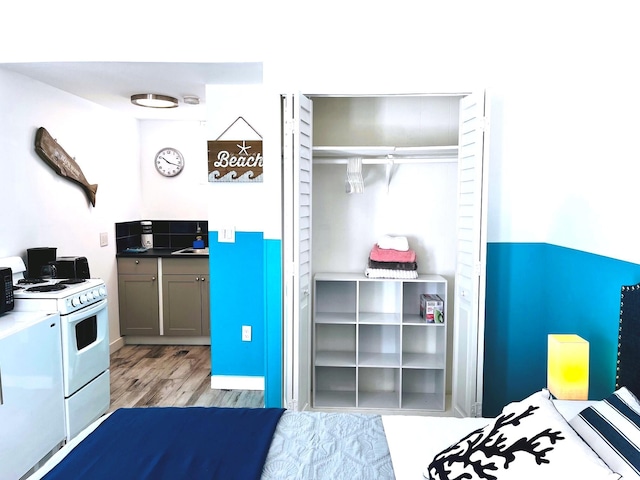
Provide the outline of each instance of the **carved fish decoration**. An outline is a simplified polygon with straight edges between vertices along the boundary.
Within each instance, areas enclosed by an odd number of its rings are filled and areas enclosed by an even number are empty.
[[[60,176],[66,178],[82,187],[91,204],[95,207],[98,184],[89,184],[84,175],[81,169],[74,159],[63,149],[44,127],[40,127],[37,131],[35,141],[35,149],[38,155]]]

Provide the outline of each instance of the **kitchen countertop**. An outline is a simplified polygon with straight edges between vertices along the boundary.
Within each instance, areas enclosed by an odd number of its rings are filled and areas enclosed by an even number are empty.
[[[159,258],[157,257],[166,258],[207,258],[209,257],[208,253],[200,253],[186,254],[174,255],[171,253],[180,250],[186,247],[182,247],[180,248],[153,248],[143,252],[130,252],[122,251],[116,253],[116,257],[127,257],[150,258]]]

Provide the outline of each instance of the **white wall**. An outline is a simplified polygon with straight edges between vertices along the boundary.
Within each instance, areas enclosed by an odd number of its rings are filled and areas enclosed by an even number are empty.
[[[639,163],[633,139],[639,128],[637,87],[640,79],[634,60],[640,40],[634,2],[586,3],[539,1],[529,7],[515,2],[440,2],[397,0],[392,7],[351,2],[228,2],[224,4],[195,0],[181,11],[171,10],[173,35],[157,35],[157,22],[166,12],[157,2],[141,1],[138,6],[153,17],[147,24],[130,15],[130,3],[116,0],[103,7],[88,9],[80,2],[14,2],[2,11],[11,18],[0,32],[1,45],[0,62],[41,61],[264,61],[265,92],[378,93],[465,91],[488,87],[494,92],[502,121],[492,151],[489,223],[489,241],[544,241],[640,263],[639,230],[620,209],[635,204]],[[137,198],[144,190],[163,191],[158,185],[148,186],[138,181],[140,172],[132,172],[139,140],[130,121],[119,119],[99,108],[47,88],[3,71],[0,112],[1,140],[12,154],[0,160],[16,181],[1,180],[3,200],[42,182],[62,191],[72,213],[63,215],[49,191],[21,207],[2,226],[0,254],[4,255],[49,239],[70,245],[69,254],[111,250],[97,248],[98,232],[113,222],[140,217],[148,202]],[[88,209],[78,188],[30,166],[37,159],[31,151],[33,129],[44,123],[77,158],[90,181],[97,177],[100,186],[96,210]],[[45,217],[80,218],[89,228],[89,233],[70,235],[57,227],[37,228],[33,225],[41,220]],[[125,156],[113,157],[99,148],[97,139],[124,145]],[[99,267],[101,260],[94,260],[96,274],[112,280],[116,267]],[[257,188],[258,198],[276,199],[274,184]],[[277,122],[269,122],[264,129],[277,131]],[[12,235],[6,225],[16,226],[21,233]],[[279,155],[277,145],[270,145],[273,157]],[[77,131],[92,132],[79,138]]]
[[[263,138],[263,182],[211,182],[208,188],[209,222],[209,231],[216,231],[224,228],[235,227],[236,231],[255,232],[264,232],[266,238],[281,239],[280,219],[281,213],[281,154],[278,140],[274,140],[273,131],[279,132],[280,112],[278,94],[267,93],[262,85],[208,85],[207,90],[207,117],[206,132],[207,140],[216,140],[229,128],[223,139],[233,139],[234,133],[246,131],[253,136],[240,138],[255,138],[256,133],[248,130],[252,128]],[[241,120],[236,122],[241,115],[250,127]]]
[[[345,194],[346,165],[313,165],[313,272],[351,272],[364,273],[371,248],[382,235],[403,235],[408,237],[410,247],[416,251],[419,273],[437,273],[453,280],[456,259],[455,242],[456,229],[457,167],[455,163],[415,165],[397,165],[387,191],[384,165],[363,165],[364,192],[360,194]],[[429,179],[437,179],[430,186]]]
[[[0,257],[21,256],[26,264],[26,248],[42,246],[57,247],[58,256],[74,255],[88,257],[91,275],[105,279],[109,294],[110,338],[119,338],[114,222],[139,218],[141,205],[139,154],[139,135],[137,123],[96,105],[20,75],[0,69],[0,142],[2,146],[0,184],[0,204],[4,205],[0,230]],[[79,186],[59,176],[34,152],[35,131],[41,126],[46,128],[67,153],[74,157],[89,182],[98,184],[95,208],[90,204]],[[100,232],[108,232],[108,247],[100,247]]]
[[[208,186],[207,175],[207,148],[204,122],[176,121],[140,121],[140,167],[142,182],[140,188],[142,198],[141,207],[141,218],[164,220],[206,220],[208,215],[206,196]],[[166,146],[176,148],[183,154],[185,166],[182,172],[175,177],[165,177],[159,174],[155,167],[155,154]]]
[[[85,3],[77,0],[31,0],[27,2],[15,2],[2,8],[6,26],[0,33],[1,45],[12,45],[0,51],[0,62],[81,61],[204,62],[243,62],[260,61],[269,45],[264,41],[268,15],[277,11],[277,6],[258,0],[237,0],[233,2],[214,2],[207,0],[190,0],[179,5],[169,0],[115,0],[90,7]]]
[[[512,242],[547,242],[640,263],[640,231],[619,209],[635,200],[639,164],[633,137],[640,127],[635,89],[640,82],[640,73],[631,60],[635,57],[640,34],[634,23],[633,2],[616,2],[605,5],[564,3],[543,1],[529,7],[512,2],[422,2],[398,1],[391,7],[363,9],[358,3],[324,2],[322,8],[304,10],[300,30],[284,56],[269,57],[272,63],[265,67],[265,79],[304,93],[391,93],[461,91],[488,88],[494,95],[501,121],[495,117],[493,143],[490,173],[489,211],[489,241]]]

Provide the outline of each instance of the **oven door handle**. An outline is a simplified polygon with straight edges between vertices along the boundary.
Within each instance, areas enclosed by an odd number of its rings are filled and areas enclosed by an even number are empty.
[[[67,323],[72,324],[80,321],[94,315],[107,306],[107,299],[103,299],[83,309],[73,312],[66,316]]]

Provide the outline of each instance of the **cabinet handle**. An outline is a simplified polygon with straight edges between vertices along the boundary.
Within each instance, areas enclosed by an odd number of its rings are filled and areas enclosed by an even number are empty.
[[[135,264],[139,264],[139,260],[135,260]]]
[[[204,277],[202,277],[201,280],[201,281],[205,282],[203,281],[206,281],[206,278]]]
[[[153,281],[157,280],[156,279],[155,275],[154,277],[153,275],[151,279],[153,280],[151,281]]]
[[[195,281],[200,281],[200,279],[201,278],[197,277],[196,276]]]

